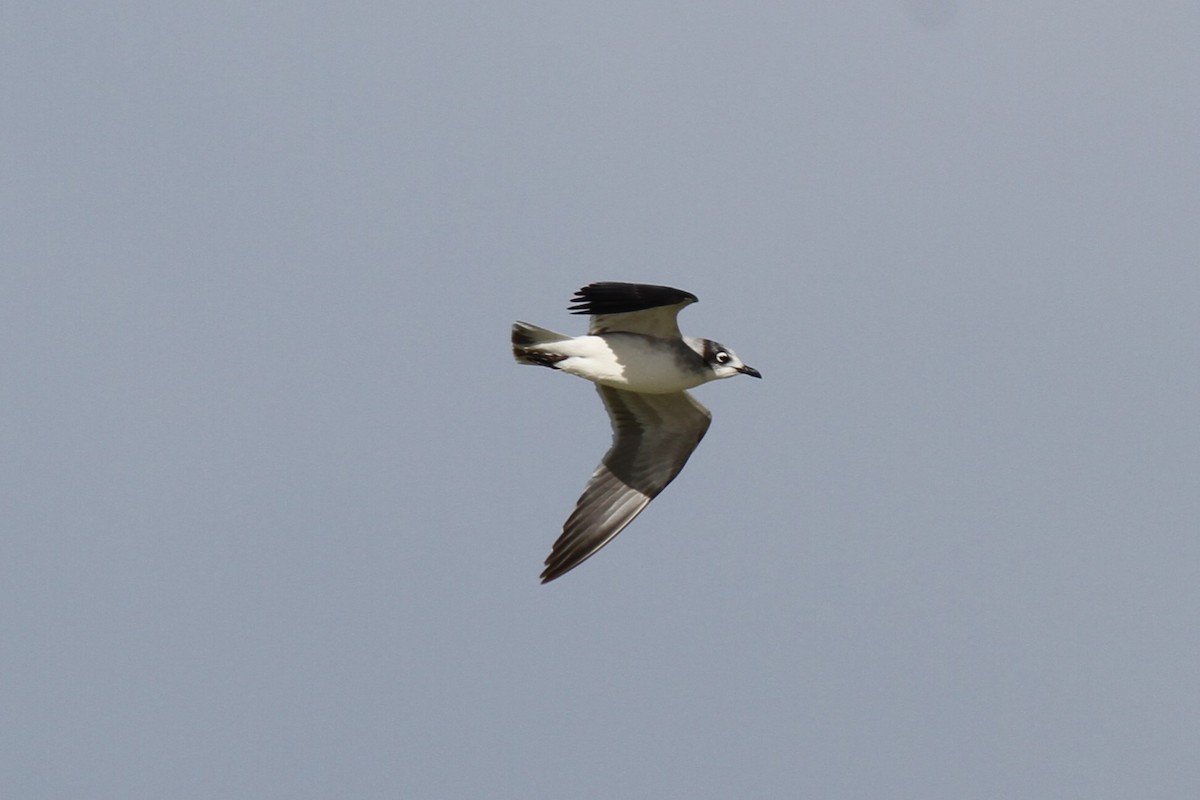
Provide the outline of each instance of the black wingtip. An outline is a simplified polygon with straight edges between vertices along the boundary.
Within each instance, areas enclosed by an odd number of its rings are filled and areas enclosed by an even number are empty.
[[[540,583],[544,585],[564,575],[581,564],[586,560],[586,558],[577,560],[565,560],[561,558],[555,559],[553,552],[547,559],[545,564],[545,568],[540,576]]]
[[[577,290],[568,311],[575,314],[599,315],[624,313],[699,301],[693,293],[666,286],[617,282],[596,282]]]

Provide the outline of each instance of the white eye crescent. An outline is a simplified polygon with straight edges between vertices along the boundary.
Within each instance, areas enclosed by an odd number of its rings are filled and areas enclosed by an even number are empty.
[[[730,354],[724,351],[718,351],[715,355],[715,361],[719,364],[724,364],[730,361],[731,357]]]

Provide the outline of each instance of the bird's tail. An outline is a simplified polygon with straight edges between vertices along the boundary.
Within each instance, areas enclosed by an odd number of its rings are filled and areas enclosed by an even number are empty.
[[[512,327],[512,344],[514,359],[521,364],[554,367],[556,363],[567,357],[543,346],[570,339],[571,337],[518,320]]]

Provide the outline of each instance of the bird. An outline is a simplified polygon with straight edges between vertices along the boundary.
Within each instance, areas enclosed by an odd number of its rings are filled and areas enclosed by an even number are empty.
[[[517,364],[543,366],[593,381],[611,420],[613,443],[592,475],[546,559],[540,583],[552,582],[588,559],[620,533],[678,475],[709,428],[712,414],[686,391],[710,381],[742,375],[761,378],[761,372],[743,362],[730,348],[711,340],[681,335],[677,318],[680,311],[699,299],[692,293],[666,286],[619,282],[595,282],[577,290],[567,311],[590,317],[587,335],[571,336],[517,320],[512,329],[512,351]]]

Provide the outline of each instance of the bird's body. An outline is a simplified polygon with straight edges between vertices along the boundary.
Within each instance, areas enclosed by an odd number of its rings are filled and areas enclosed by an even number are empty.
[[[701,355],[681,339],[671,341],[632,332],[612,331],[603,334],[555,338],[551,341],[525,346],[523,363],[530,363],[531,354],[551,354],[558,359],[550,366],[601,385],[634,392],[659,394],[680,392],[698,385],[710,379],[711,372],[705,373]],[[513,330],[528,331],[528,323],[517,323]]]
[[[613,538],[677,475],[709,427],[711,414],[685,391],[708,381],[744,374],[761,377],[757,370],[742,363],[730,349],[710,340],[681,336],[676,320],[678,312],[697,297],[670,287],[622,283],[594,283],[578,291],[571,312],[591,314],[588,335],[571,337],[520,321],[512,329],[513,354],[519,363],[550,367],[594,382],[609,413],[614,433],[614,443],[594,473],[548,557],[541,581],[548,582],[579,565]]]

